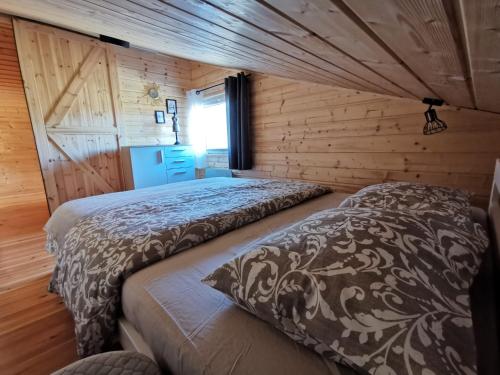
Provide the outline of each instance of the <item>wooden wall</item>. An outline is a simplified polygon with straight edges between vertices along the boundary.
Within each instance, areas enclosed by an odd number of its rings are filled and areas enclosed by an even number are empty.
[[[475,192],[482,200],[488,195],[494,159],[500,156],[500,116],[484,112],[447,107],[439,110],[439,114],[450,126],[445,133],[429,136],[422,135],[424,105],[416,101],[278,78],[253,73],[252,78],[252,120],[254,136],[254,170],[239,174],[245,176],[296,178],[326,183],[345,191],[354,191],[366,185],[383,181],[401,180],[416,181],[461,187]],[[145,51],[113,47],[116,57],[116,69],[119,80],[121,146],[173,143],[174,136],[169,115],[165,125],[157,125],[154,120],[154,110],[165,110],[165,98],[175,98],[178,102],[182,141],[188,143],[186,90],[205,87],[222,82],[224,77],[235,74],[238,70],[216,67]],[[154,84],[159,85],[161,100],[155,101],[148,97],[147,90]],[[209,166],[224,167],[224,155],[210,155]],[[211,94],[223,91],[220,86],[206,93]],[[31,170],[24,162],[17,167]],[[29,183],[29,189],[36,189],[37,185]]]
[[[331,185],[342,191],[353,192],[367,185],[388,181],[411,181],[464,188],[477,194],[477,203],[485,202],[490,192],[495,158],[500,157],[500,115],[485,112],[448,107],[438,108],[438,114],[448,125],[448,131],[427,137],[422,134],[426,106],[415,100],[401,99],[358,91],[282,79],[260,75],[252,75],[252,123],[255,165],[252,171],[238,173],[243,176],[276,177],[309,180]]]
[[[450,126],[446,132],[430,136],[423,136],[422,131],[425,120],[423,114],[427,107],[416,100],[404,99],[316,84],[283,79],[253,73],[250,79],[252,86],[252,121],[254,160],[254,170],[235,173],[240,176],[288,178],[320,182],[330,185],[341,191],[354,192],[365,186],[386,181],[412,181],[464,188],[476,193],[475,203],[484,205],[489,195],[495,158],[500,157],[500,115],[485,112],[449,107],[438,108],[438,115]],[[193,62],[193,81],[201,87],[223,82],[223,78],[238,71]],[[220,157],[209,156],[209,163],[221,168]]]
[[[191,67],[188,61],[151,52],[115,47],[120,94],[122,109],[122,124],[121,128],[122,146],[141,145],[169,144],[175,142],[175,135],[172,131],[171,115],[166,115],[166,123],[161,125],[155,123],[154,110],[160,110],[166,111],[165,99],[176,99],[178,108],[181,131],[179,135],[182,142],[188,142],[186,127],[187,112],[186,97],[186,90],[191,87]],[[147,94],[148,89],[155,84],[159,86],[160,100],[154,101]]]
[[[211,65],[204,64],[196,62],[191,62],[191,87],[194,89],[204,88],[220,84],[224,82],[224,78],[233,75],[237,74],[240,70],[219,67]],[[224,92],[224,87],[225,86],[221,85],[204,92],[205,95],[214,95],[219,94]]]
[[[0,15],[0,243],[40,233],[43,226],[48,217],[47,204],[32,130],[26,102],[16,49],[12,25],[10,17]]]

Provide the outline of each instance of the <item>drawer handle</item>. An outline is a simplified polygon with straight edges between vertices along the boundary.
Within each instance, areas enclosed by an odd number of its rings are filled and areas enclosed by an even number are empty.
[[[175,160],[171,163],[178,164],[184,163],[187,161],[183,160]]]
[[[186,172],[184,171],[180,172],[175,172],[174,175],[179,175],[186,174]]]
[[[171,151],[176,152],[182,152],[186,150],[184,149],[171,149]]]

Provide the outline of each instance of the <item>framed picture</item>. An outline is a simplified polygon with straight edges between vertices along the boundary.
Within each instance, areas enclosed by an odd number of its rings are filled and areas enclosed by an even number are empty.
[[[177,103],[175,99],[166,99],[166,104],[167,112],[168,114],[172,114],[177,113]]]
[[[165,124],[165,112],[161,110],[155,110],[155,119],[157,124]]]

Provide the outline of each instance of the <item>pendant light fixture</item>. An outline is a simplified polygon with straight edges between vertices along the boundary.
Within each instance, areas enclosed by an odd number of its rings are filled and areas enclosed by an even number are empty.
[[[430,105],[425,114],[426,124],[424,125],[423,132],[424,135],[430,135],[441,132],[447,129],[446,123],[438,118],[436,110],[431,107],[434,106],[440,106],[445,102],[441,99],[429,98],[424,98],[422,103]]]

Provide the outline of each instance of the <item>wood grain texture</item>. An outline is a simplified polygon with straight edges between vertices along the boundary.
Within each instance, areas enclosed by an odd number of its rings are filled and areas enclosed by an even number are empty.
[[[11,17],[0,16],[0,221],[0,373],[4,375],[25,374],[48,374],[76,360],[76,348],[74,340],[74,329],[72,319],[59,298],[47,292],[48,276],[52,271],[54,260],[45,250],[45,235],[41,229],[49,217],[49,212],[32,130],[17,56]]]
[[[0,15],[0,147],[0,263],[5,255],[1,249],[3,244],[15,240],[27,238],[39,233],[48,217],[47,203],[34,140],[17,56],[12,23],[10,17]]]
[[[0,373],[4,375],[27,374],[47,375],[60,368],[78,359],[76,353],[76,348],[74,334],[74,324],[72,318],[59,297],[46,291],[50,277],[44,276],[26,283],[22,286],[6,291],[0,292]]]
[[[115,4],[97,4],[90,2],[73,1],[73,0],[50,4],[37,1],[26,2],[22,8],[10,1],[0,3],[0,10],[38,20],[48,21],[47,16],[52,19],[51,24],[80,31],[85,31],[92,34],[99,33],[127,40],[137,46],[149,49],[154,46],[156,50],[176,56],[186,58],[192,58],[196,55],[202,60],[221,65],[237,67],[239,66],[256,69],[259,65],[265,67],[266,71],[287,76],[291,75],[297,78],[306,76],[314,80],[325,80],[324,76],[317,78],[301,69],[290,70],[287,66],[289,62],[282,60],[273,62],[265,57],[259,57],[255,50],[250,54],[244,51],[236,52],[230,48],[226,47],[226,40],[220,38],[216,41],[209,41],[215,36],[204,30],[195,30],[189,25],[183,25],[174,19],[169,20],[173,23],[165,24],[166,19],[162,18],[160,22],[152,20],[151,17],[144,17],[141,13],[125,10],[117,11]],[[47,5],[54,5],[52,9],[48,10]],[[128,0],[121,3],[132,4]],[[159,1],[152,3],[162,5]]]
[[[408,72],[395,61],[391,61],[394,68],[392,74],[400,67],[401,80],[405,81],[405,85],[395,85],[393,80],[389,77],[380,73],[380,69],[373,69],[373,65],[369,61],[369,55],[358,58],[364,54],[360,46],[371,38],[365,36],[361,30],[346,17],[340,20],[341,12],[337,13],[337,19],[325,20],[333,11],[333,5],[327,1],[327,9],[318,9],[318,13],[314,11],[315,6],[321,7],[320,2],[280,1],[267,1],[257,2],[249,0],[236,0],[232,1],[220,0],[214,0],[210,2],[235,14],[244,15],[245,19],[252,23],[265,26],[270,34],[284,39],[293,45],[297,45],[310,53],[334,64],[339,68],[354,75],[354,80],[361,77],[370,84],[372,91],[400,96],[414,97],[427,95],[429,91],[415,79],[408,79]],[[320,31],[328,30],[327,33],[339,35],[339,40],[335,41],[330,38],[325,38]],[[383,66],[384,62],[379,55],[377,63],[379,68]],[[344,39],[341,33],[350,34],[350,39]],[[357,56],[353,55],[352,51],[357,51]]]
[[[191,87],[191,63],[185,60],[155,53],[118,47],[113,47],[117,69],[119,83],[121,112],[121,146],[171,144],[175,143],[175,135],[172,131],[172,114],[166,114],[166,124],[155,124],[154,110],[166,111],[165,99],[175,99],[177,103],[179,123],[181,128],[179,135],[181,143],[189,143],[188,134],[185,130],[187,119],[187,109],[186,90]],[[147,90],[156,84],[159,88],[160,100],[154,100],[147,95]]]
[[[110,73],[106,45],[95,39],[47,26],[19,20],[15,20],[16,39],[30,112],[46,187],[49,204],[52,211],[65,201],[78,198],[121,190],[122,184],[119,151],[118,128],[112,81],[113,77]]]
[[[324,183],[346,192],[353,192],[367,185],[388,181],[410,181],[464,188],[476,194],[475,202],[484,205],[489,194],[495,159],[500,156],[500,115],[446,106],[438,110],[438,114],[448,125],[448,131],[432,136],[422,135],[425,105],[415,101],[371,94],[350,90],[330,88],[322,85],[302,83],[260,75],[252,75],[252,125],[255,166],[252,171],[237,173],[241,176],[272,177],[299,179]]]
[[[30,236],[17,237],[11,240],[6,241],[4,240],[0,242],[0,293],[30,282],[40,277],[49,275],[52,271],[54,263],[53,255],[48,254],[45,250],[45,234],[39,228],[37,233]]]
[[[446,1],[438,0],[390,0],[384,1],[384,6],[382,11],[379,2],[368,2],[360,0],[343,0],[384,43],[431,88],[434,94],[429,96],[439,97],[452,104],[471,108],[475,106],[467,85],[468,73],[465,68],[464,56],[459,39],[460,31],[450,13],[451,9],[447,9]]]
[[[47,127],[54,127],[60,125],[61,122],[66,116],[87,80],[97,67],[99,60],[104,49],[94,46],[83,59],[64,91],[59,97],[56,103],[55,103],[45,119],[45,123]]]
[[[217,26],[221,31],[223,36],[228,39],[244,46],[250,43],[260,56],[277,53],[282,62],[286,60],[287,64],[281,63],[280,70],[287,66],[289,61],[303,67],[304,59],[309,65],[309,71],[302,72],[298,79],[311,80],[310,73],[317,77],[322,76],[324,82],[347,87],[353,87],[387,93],[391,92],[397,93],[398,89],[384,79],[375,75],[363,65],[335,49],[330,47],[310,33],[255,1],[221,1],[215,0],[208,2],[169,0],[169,12],[180,10],[192,15],[185,20],[190,24],[204,22],[205,26],[199,25],[202,29]],[[248,64],[242,63],[241,67],[252,69]],[[274,69],[279,76],[284,74]],[[195,14],[197,18],[191,16]]]
[[[282,50],[270,47],[247,37],[237,38],[233,32],[215,23],[211,19],[214,9],[209,13],[207,7],[202,17],[193,17],[191,12],[184,7],[190,3],[185,1],[169,2],[155,2],[139,0],[134,2],[115,0],[110,0],[107,5],[108,9],[121,13],[125,12],[139,20],[144,21],[166,31],[176,29],[191,41],[198,41],[215,50],[230,54],[237,58],[249,60],[247,64],[255,64],[259,63],[292,74],[299,72],[305,76],[313,79],[318,75],[331,82],[337,84],[343,81],[342,76],[338,74],[334,74],[328,70],[291,57]],[[343,71],[343,75],[350,75]],[[94,9],[99,12],[99,7]],[[190,1],[191,5],[195,3]]]
[[[402,0],[373,1],[351,0],[126,0],[95,1],[90,0],[3,0],[0,4],[1,11],[94,35],[102,34],[125,40],[140,48],[151,49],[171,55],[226,67],[240,69],[293,79],[407,98],[440,97],[452,105],[500,113],[500,106],[495,98],[500,94],[500,84],[497,72],[498,57],[498,1]]]
[[[488,111],[499,112],[500,66],[500,0],[474,1],[460,0],[460,9],[467,47],[467,54],[471,70],[474,92],[478,107]]]

